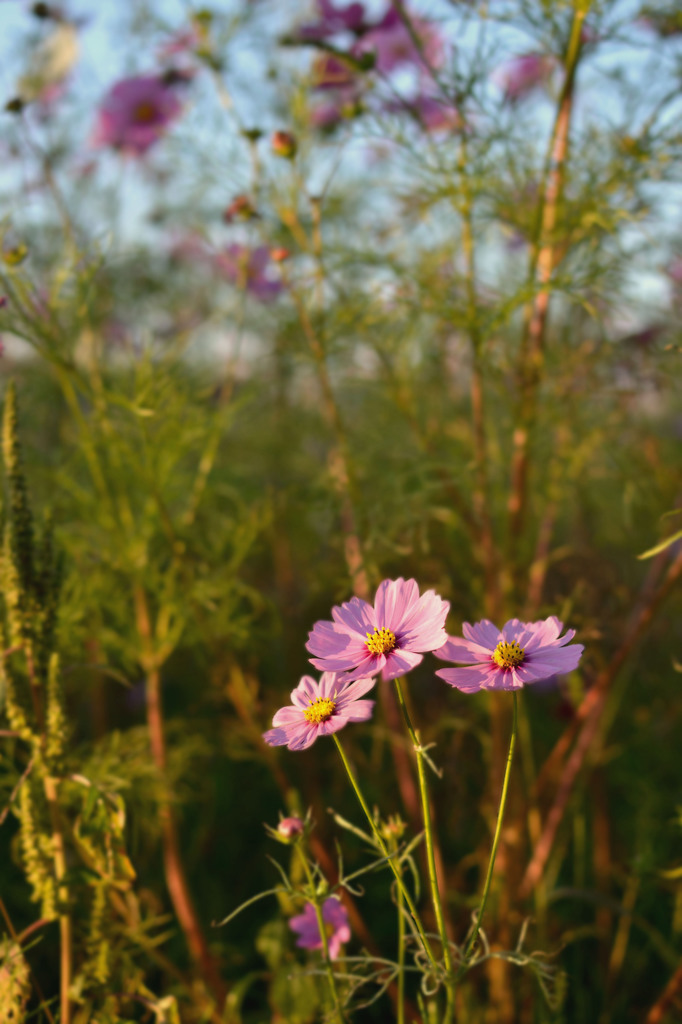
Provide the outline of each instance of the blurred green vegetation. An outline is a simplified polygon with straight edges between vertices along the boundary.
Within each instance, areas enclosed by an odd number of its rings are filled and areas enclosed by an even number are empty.
[[[478,619],[558,615],[586,647],[578,673],[522,693],[521,733],[500,857],[485,929],[493,948],[513,950],[526,924],[525,950],[547,953],[521,970],[495,959],[467,975],[459,994],[457,1021],[531,1024],[673,1020],[646,1016],[680,966],[682,939],[679,767],[682,737],[680,543],[645,561],[636,557],[679,527],[680,467],[679,190],[679,39],[640,20],[652,11],[619,2],[443,4],[428,12],[449,42],[447,61],[433,78],[465,128],[429,133],[416,117],[386,105],[403,80],[362,75],[360,112],[322,135],[311,122],[311,70],[277,42],[286,17],[264,2],[203,14],[201,43],[184,54],[196,73],[194,109],[167,140],[114,183],[111,168],[123,155],[96,153],[100,167],[76,184],[77,140],[60,112],[7,114],[14,159],[34,174],[39,199],[23,208],[19,170],[6,189],[17,210],[4,221],[1,375],[15,382],[28,488],[36,522],[49,512],[65,565],[57,632],[69,740],[59,777],[75,926],[74,1024],[144,1021],[309,1022],[322,1019],[327,992],[285,922],[302,908],[286,897],[255,903],[222,930],[212,925],[256,892],[278,885],[273,856],[288,869],[289,853],[265,838],[280,812],[313,812],[316,857],[330,876],[340,842],[348,873],[367,861],[363,844],[336,824],[328,808],[357,823],[357,807],[329,742],[299,754],[267,748],[259,737],[309,666],[304,644],[314,622],[368,581],[412,576],[450,602],[450,632]],[[480,896],[494,824],[511,710],[496,694],[463,695],[437,680],[429,654],[408,681],[414,718],[444,777],[431,783],[453,941],[461,944]],[[383,695],[372,722],[343,733],[371,805],[410,820]],[[14,939],[40,918],[23,867],[18,821],[10,813],[0,827],[1,929]],[[74,775],[116,803],[133,881],[84,865],[74,834],[81,814],[101,840],[117,831],[84,796]],[[22,942],[32,978],[25,1019],[59,1019],[59,935],[50,921]],[[283,287],[272,303],[225,277],[215,256],[228,244],[287,248],[290,256],[270,270]],[[375,873],[354,901],[367,929],[348,948],[395,957],[395,919],[386,872]],[[538,50],[556,56],[557,80],[521,103],[507,103],[491,76],[505,54]],[[30,759],[20,739],[0,734],[0,808],[15,806]],[[122,38],[152,48],[170,32],[164,5],[137,5]],[[522,878],[567,781],[580,737],[587,738],[538,879],[527,893]],[[168,873],[183,872],[206,942],[192,950]],[[574,93],[562,88],[572,29],[588,13]],[[264,93],[261,137],[254,137],[248,75],[265,82],[269,66],[278,94]],[[285,125],[296,132],[299,149],[291,162],[269,152],[268,131]],[[245,223],[224,223],[221,212],[240,191],[250,194],[260,216]],[[528,324],[545,292],[551,301],[539,348],[529,343]],[[557,157],[555,111],[572,101],[566,150]],[[5,961],[0,968],[0,994],[26,1002]],[[234,70],[229,60],[242,42],[263,64]],[[387,995],[354,1019],[394,1019]],[[96,921],[96,878],[106,894],[105,924]],[[543,251],[552,267],[549,283],[537,277]],[[107,961],[99,977],[91,971],[93,948]],[[291,25],[314,15],[292,4]],[[93,946],[94,921],[107,939]]]

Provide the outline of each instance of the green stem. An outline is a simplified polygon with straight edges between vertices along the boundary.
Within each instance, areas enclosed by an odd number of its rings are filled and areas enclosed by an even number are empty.
[[[390,854],[383,838],[380,833],[359,786],[337,734],[332,734],[352,786],[360,803],[380,849],[396,879],[398,888],[404,899],[422,944],[424,950],[432,966],[438,971],[439,966],[432,951],[411,896],[404,883],[400,870],[394,862],[395,855]]]
[[[405,984],[405,972],[404,968],[405,956],[405,931],[404,908],[404,897],[401,889],[399,888],[397,894],[398,926],[398,952],[397,950],[399,974],[398,975],[398,987],[397,1024],[404,1024],[405,1020],[404,994]]]
[[[513,719],[511,736],[496,826],[488,869],[483,892],[480,908],[473,931],[464,950],[463,963],[458,974],[458,979],[466,968],[466,962],[474,946],[478,936],[490,889],[502,827],[517,732],[518,708],[517,692],[513,690]]]
[[[431,816],[423,752],[419,737],[413,726],[404,696],[400,678],[395,678],[394,682],[398,700],[417,759],[418,775],[424,825],[429,879],[434,911],[440,936],[445,967],[450,980],[452,978],[453,962],[445,925],[445,920],[437,876],[433,835],[433,826]],[[454,992],[451,980],[447,983],[447,1006],[445,1020],[446,1024],[452,1020],[454,1009]]]
[[[325,963],[329,984],[336,1017],[340,1024],[346,1024],[342,1009],[331,960],[321,903],[316,893],[316,883],[306,856],[301,847],[300,843],[296,843],[296,848],[304,867],[311,893],[311,901],[315,909],[319,931],[321,939],[323,959]]]

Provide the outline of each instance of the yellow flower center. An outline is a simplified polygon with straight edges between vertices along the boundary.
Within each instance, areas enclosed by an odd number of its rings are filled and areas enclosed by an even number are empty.
[[[151,122],[157,117],[157,110],[153,103],[146,101],[142,101],[135,107],[134,118],[135,122],[139,124],[146,124]]]
[[[319,724],[328,720],[332,717],[336,706],[335,702],[328,698],[318,698],[310,702],[310,706],[304,710],[304,716],[307,721],[315,724]]]
[[[492,660],[501,668],[509,669],[518,667],[523,661],[525,657],[525,650],[515,641],[511,643],[500,641],[496,647],[492,655]]]
[[[394,633],[385,628],[377,629],[372,633],[367,632],[367,638],[366,645],[369,651],[374,654],[385,654],[393,650],[396,645],[396,639]]]

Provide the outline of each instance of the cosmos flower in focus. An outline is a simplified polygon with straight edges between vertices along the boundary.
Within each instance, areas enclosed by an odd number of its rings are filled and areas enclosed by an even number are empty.
[[[98,112],[93,138],[93,145],[101,147],[108,146],[140,157],[164,135],[169,127],[180,115],[182,106],[173,87],[160,75],[143,75],[121,80],[113,86],[103,100]]]
[[[378,588],[374,606],[356,597],[349,602],[332,609],[333,621],[318,621],[311,632],[306,647],[314,656],[310,661],[320,670],[349,672],[350,679],[382,673],[384,680],[403,676],[423,660],[423,653],[442,647],[448,637],[443,626],[450,606],[431,590],[420,596],[417,581],[400,579],[384,580]]]
[[[511,618],[500,631],[490,620],[483,620],[473,625],[463,623],[463,638],[450,637],[445,645],[433,653],[443,660],[461,663],[467,667],[439,669],[436,674],[448,683],[464,692],[473,693],[483,689],[508,690],[519,689],[528,684],[573,671],[577,667],[584,649],[582,645],[569,643],[575,635],[575,630],[569,630],[562,636],[563,623],[553,615],[545,620],[527,623]]]
[[[342,945],[350,940],[351,934],[347,911],[337,897],[332,896],[324,901],[322,908],[322,914],[326,927],[328,947],[330,959],[336,959],[339,955]],[[307,903],[303,913],[289,919],[289,926],[298,936],[296,943],[298,947],[310,950],[322,949],[322,942],[315,909],[313,903]]]
[[[311,676],[304,676],[291,694],[292,704],[278,710],[273,718],[273,728],[262,735],[265,742],[272,746],[286,745],[292,750],[302,750],[308,748],[320,735],[330,735],[338,731],[350,722],[368,721],[372,715],[374,701],[361,699],[374,685],[374,679],[360,678],[351,683],[347,676],[325,671],[317,683]]]

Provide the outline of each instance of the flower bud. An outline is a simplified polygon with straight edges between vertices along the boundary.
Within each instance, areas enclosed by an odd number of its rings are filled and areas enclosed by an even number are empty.
[[[281,819],[277,827],[277,833],[280,838],[286,842],[293,842],[304,833],[304,822],[296,816]]]
[[[291,132],[279,130],[274,132],[271,137],[271,148],[274,155],[289,159],[293,159],[296,154],[298,145],[296,137]]]
[[[234,221],[249,221],[257,216],[257,212],[252,200],[246,194],[240,194],[234,198],[224,212],[223,218],[226,223],[231,223]]]

